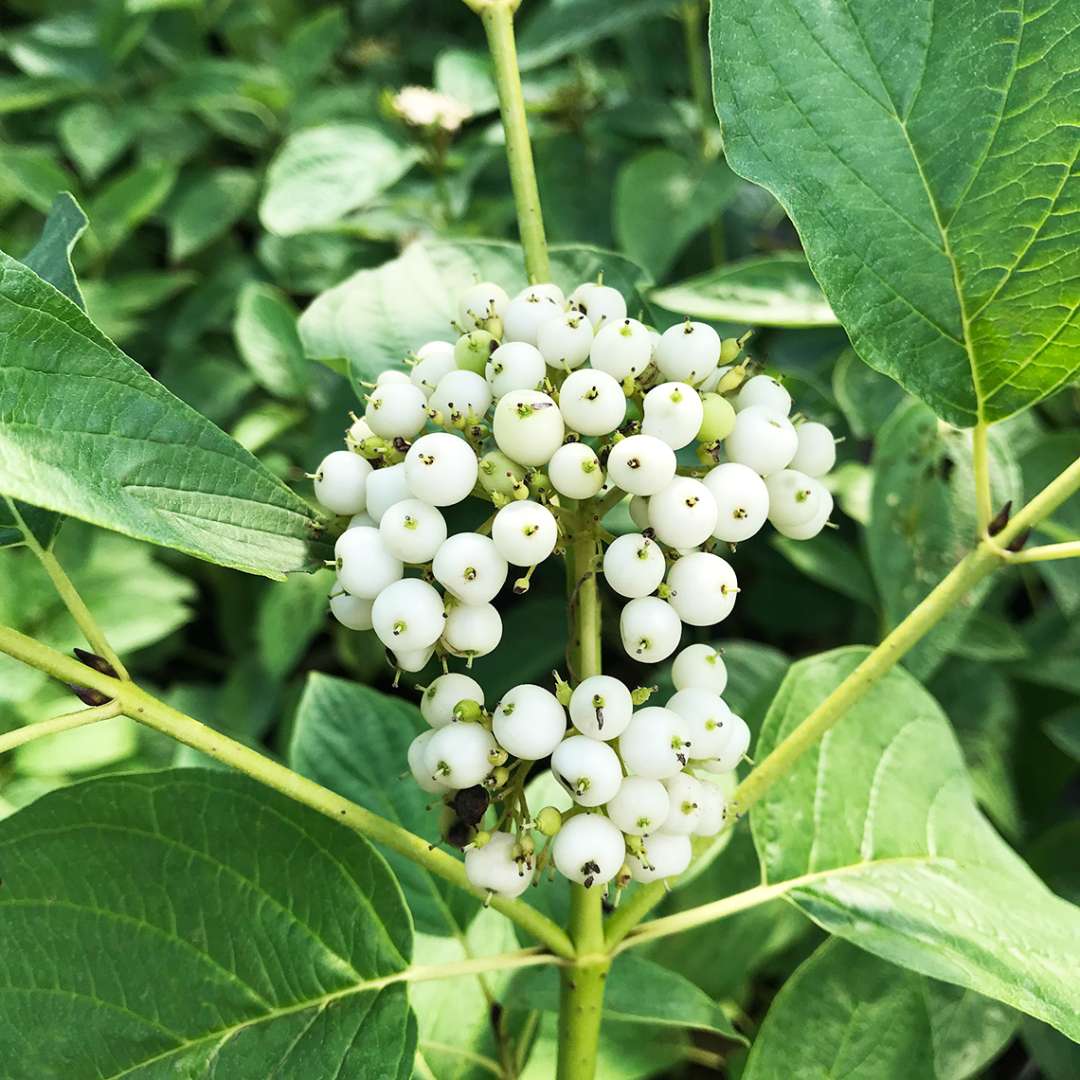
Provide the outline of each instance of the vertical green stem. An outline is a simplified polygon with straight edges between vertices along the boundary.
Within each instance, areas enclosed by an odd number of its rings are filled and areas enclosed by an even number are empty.
[[[563,970],[560,1006],[558,1080],[591,1080],[595,1071],[605,982],[612,958],[605,952],[601,891],[572,885],[569,934],[575,946],[576,960]],[[571,537],[566,556],[570,627],[570,647],[568,651],[572,680],[576,682],[601,672],[601,612],[595,563],[597,523],[586,502],[571,517]]]
[[[532,282],[550,282],[550,269],[540,200],[533,159],[515,43],[513,20],[518,0],[466,0],[480,15],[484,25],[492,59],[505,137],[508,163],[527,275]]]
[[[981,540],[993,515],[988,442],[988,426],[981,420],[975,427],[972,434],[973,466],[977,520],[977,534]]]

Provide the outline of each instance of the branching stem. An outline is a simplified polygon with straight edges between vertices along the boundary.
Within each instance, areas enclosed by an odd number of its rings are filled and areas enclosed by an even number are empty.
[[[32,723],[0,735],[0,754],[6,753],[22,745],[41,738],[116,717],[121,714],[121,709],[116,702],[111,701],[102,705],[68,713],[36,723]]]

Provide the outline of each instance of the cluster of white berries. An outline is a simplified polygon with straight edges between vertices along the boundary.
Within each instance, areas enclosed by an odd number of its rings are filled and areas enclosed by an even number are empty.
[[[557,677],[555,694],[538,685],[520,684],[506,693],[490,712],[485,709],[483,689],[468,674],[444,673],[422,691],[421,714],[432,727],[415,738],[407,753],[410,771],[422,790],[444,796],[450,819],[445,829],[448,839],[466,850],[465,871],[476,888],[506,896],[518,896],[547,865],[585,887],[655,881],[679,875],[690,865],[692,837],[716,835],[725,822],[725,798],[716,782],[743,759],[749,744],[749,728],[721,699],[727,678],[723,660],[713,648],[697,643],[679,653],[672,668],[676,691],[664,707],[646,705],[651,690],[631,690],[620,680],[602,674],[586,678],[573,688]],[[552,772],[573,801],[567,811],[548,805],[533,816],[526,802],[524,782],[535,762],[549,758]]]
[[[460,297],[456,343],[435,340],[418,349],[409,372],[382,372],[346,438],[348,449],[328,454],[314,476],[316,497],[329,512],[351,518],[335,545],[336,582],[330,610],[348,628],[374,629],[402,671],[420,671],[434,653],[471,659],[491,652],[502,638],[502,621],[493,601],[515,566],[515,592],[526,592],[533,569],[564,546],[567,529],[564,512],[588,499],[602,512],[626,496],[637,532],[613,538],[597,532],[597,561],[611,590],[625,600],[619,625],[626,653],[644,663],[657,663],[677,650],[683,625],[711,626],[728,617],[738,591],[735,570],[713,547],[747,541],[769,520],[785,536],[808,540],[825,526],[834,502],[821,479],[835,463],[834,439],[822,424],[791,421],[791,395],[767,374],[751,375],[739,341],[724,341],[706,324],[688,321],[660,333],[629,316],[623,295],[606,284],[584,283],[567,296],[554,284],[531,285],[512,299],[497,284],[482,282]],[[495,513],[475,531],[450,535],[442,510],[472,496],[493,504]]]
[[[834,504],[822,478],[835,464],[835,441],[823,425],[790,419],[791,397],[776,379],[754,372],[739,340],[724,341],[706,324],[687,321],[660,333],[629,316],[623,295],[603,283],[584,283],[566,297],[555,284],[531,285],[512,299],[498,285],[485,282],[467,289],[459,304],[456,342],[432,341],[417,350],[409,371],[383,372],[346,436],[347,449],[329,454],[314,476],[316,497],[330,513],[350,519],[336,541],[331,611],[348,628],[374,630],[402,671],[420,671],[437,652],[444,672],[424,690],[420,711],[431,726],[410,745],[407,762],[417,784],[446,803],[445,838],[466,851],[466,870],[472,883],[495,894],[518,895],[548,862],[567,878],[587,886],[658,880],[681,874],[691,859],[691,837],[716,834],[726,810],[717,775],[733,771],[749,747],[748,727],[724,704],[724,663],[709,645],[690,645],[673,662],[675,693],[664,707],[646,705],[651,690],[632,690],[611,676],[593,675],[573,686],[557,677],[556,693],[532,684],[516,686],[488,712],[482,687],[468,674],[449,671],[449,657],[471,660],[493,651],[503,634],[495,601],[514,569],[513,592],[526,592],[535,567],[572,544],[594,557],[579,573],[601,576],[621,602],[620,633],[627,655],[647,664],[664,661],[679,648],[683,625],[710,627],[730,614],[739,588],[733,567],[715,549],[747,541],[768,521],[785,536],[808,540],[824,527]],[[573,802],[569,810],[545,807],[533,817],[525,800],[525,780],[546,759]],[[490,515],[472,531],[451,533],[443,511],[473,497]],[[606,512],[625,498],[637,531],[614,537],[601,525]]]

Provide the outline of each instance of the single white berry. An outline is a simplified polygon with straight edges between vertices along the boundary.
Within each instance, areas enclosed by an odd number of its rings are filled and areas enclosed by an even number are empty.
[[[646,435],[634,435],[618,441],[610,451],[607,463],[609,478],[621,489],[633,495],[652,496],[667,486],[675,476],[677,462],[674,452],[670,446],[654,436]]]
[[[642,663],[658,663],[672,654],[678,646],[681,635],[680,616],[672,605],[657,597],[648,596],[631,600],[624,606],[620,618],[620,632],[623,645],[628,655]]]
[[[456,369],[454,346],[447,342],[430,342],[417,351],[418,360],[413,366],[410,373],[411,381],[422,390],[427,397],[431,396],[443,377]]]
[[[508,304],[502,316],[504,331],[504,340],[512,342],[524,342],[536,346],[539,331],[546,322],[562,315],[562,306],[551,297],[533,291],[521,295]]]
[[[626,851],[623,835],[613,823],[598,813],[583,813],[566,821],[552,842],[552,857],[558,871],[571,881],[590,887],[604,884],[614,878],[624,863]]]
[[[656,706],[649,706],[636,711],[619,741],[619,748],[623,763],[630,775],[660,780],[674,776],[682,770],[690,759],[692,744],[688,727],[683,719],[671,710]]]
[[[717,519],[717,506],[710,491],[700,480],[677,476],[664,488],[649,498],[649,520],[656,537],[663,543],[680,550],[699,546],[712,535]]]
[[[588,807],[602,806],[617,794],[623,778],[619,757],[609,744],[579,734],[570,736],[556,746],[551,757],[552,772],[561,781],[577,804]]]
[[[704,407],[699,393],[686,383],[665,382],[649,390],[643,398],[643,410],[642,433],[658,437],[676,450],[689,445],[696,437],[701,428],[704,417]]]
[[[618,381],[606,373],[586,368],[571,373],[564,381],[559,391],[559,407],[567,428],[586,436],[604,436],[616,430],[625,418],[626,406],[626,397]]]
[[[553,368],[570,371],[579,367],[588,359],[594,336],[592,324],[581,312],[571,311],[544,322],[537,333],[537,346],[547,365]]]
[[[354,419],[349,427],[346,440],[358,445],[374,435],[374,434],[362,416]]]
[[[527,286],[516,295],[513,299],[526,299],[547,298],[561,308],[565,308],[567,302],[563,290],[557,285],[550,282],[544,283],[534,283]]]
[[[347,628],[359,631],[370,630],[372,626],[371,613],[373,600],[350,595],[337,583],[329,601],[330,610],[335,619]]]
[[[438,357],[453,358],[455,348],[454,343],[444,340],[433,340],[425,343],[416,350],[416,357],[420,360],[434,359]]]
[[[732,713],[719,694],[704,688],[693,687],[677,691],[669,700],[666,707],[680,715],[686,722],[690,732],[692,747],[691,757],[695,759],[716,758],[722,751],[727,739]]]
[[[761,374],[752,377],[743,384],[736,398],[736,409],[741,410],[751,406],[760,406],[777,415],[788,417],[792,404],[791,396],[782,384],[771,376]]]
[[[813,477],[822,477],[833,468],[836,458],[836,444],[833,435],[825,425],[814,422],[808,422],[799,425],[796,429],[798,448],[789,466]]]
[[[492,316],[502,317],[510,301],[506,292],[497,284],[490,282],[480,282],[464,290],[459,299],[458,322],[464,331],[470,331]]]
[[[332,513],[339,515],[351,515],[364,511],[366,504],[366,482],[372,471],[371,465],[360,455],[347,450],[333,451],[323,459],[314,475],[314,493],[320,504]]]
[[[539,350],[533,345],[519,341],[512,341],[502,345],[492,353],[486,364],[485,375],[496,400],[514,390],[535,390],[546,377],[546,364]]]
[[[470,416],[479,419],[484,417],[492,403],[491,389],[485,378],[476,372],[462,369],[456,369],[442,376],[429,399],[429,406],[442,415],[444,422],[460,421]]]
[[[343,588],[353,596],[372,600],[384,589],[402,577],[404,570],[402,562],[389,551],[378,529],[364,526],[347,529],[338,539],[335,545],[335,558],[338,564],[338,577]]]
[[[484,703],[484,691],[478,682],[467,674],[451,672],[439,676],[431,682],[423,692],[420,703],[421,714],[427,723],[434,728],[446,726],[454,720],[454,711],[459,702],[466,700],[474,701],[482,707]]]
[[[558,530],[554,516],[546,507],[530,500],[523,500],[507,504],[498,511],[492,524],[491,535],[496,548],[501,556],[509,563],[516,566],[529,567],[541,563],[552,554],[558,537]]]
[[[629,863],[633,880],[640,883],[649,883],[679,876],[688,868],[692,857],[692,846],[689,836],[662,832],[651,834],[640,854],[630,853]]]
[[[639,375],[649,366],[652,356],[652,343],[649,330],[636,319],[624,318],[618,321],[608,322],[597,331],[590,352],[590,363],[593,368],[607,373],[620,382],[627,378]]]
[[[569,712],[572,723],[577,730],[590,738],[608,741],[619,737],[629,724],[633,713],[632,695],[624,683],[610,676],[598,675],[586,678],[572,692],[569,703]]]
[[[433,577],[452,595],[467,604],[483,604],[492,601],[505,583],[508,573],[508,564],[489,537],[474,533],[458,533],[447,538],[435,554],[432,564]]]
[[[759,531],[766,521],[769,510],[769,492],[760,475],[748,466],[733,462],[726,462],[710,470],[702,480],[713,496],[717,509],[717,520],[713,535],[718,539],[731,543],[738,543],[748,539]]]
[[[386,511],[392,506],[411,497],[408,485],[404,463],[399,463],[374,470],[369,478],[367,488],[367,512],[375,525],[379,524]]]
[[[718,695],[723,693],[727,685],[727,673],[726,666],[719,652],[711,646],[699,643],[688,646],[679,652],[672,665],[672,681],[677,691],[692,688],[698,688],[711,691]]]
[[[710,626],[720,622],[729,615],[734,605],[738,591],[736,573],[727,561],[716,555],[704,552],[693,552],[678,559],[668,572],[667,582],[670,592],[670,604],[684,623],[696,626]]]
[[[732,772],[743,759],[749,749],[751,734],[747,723],[737,714],[731,713],[725,727],[725,742],[721,753],[717,754],[709,766],[712,772]]]
[[[351,528],[361,526],[366,526],[377,527],[377,522],[366,510],[351,516],[346,528]]]
[[[465,440],[447,432],[437,432],[422,436],[410,448],[404,461],[405,471],[409,489],[413,496],[434,506],[447,506],[462,502],[472,491],[478,478],[478,461],[475,453]]]
[[[458,723],[432,730],[424,748],[423,764],[432,780],[437,780],[447,787],[458,790],[474,786],[481,783],[492,769],[492,756],[498,749],[492,735],[479,723]]]
[[[769,519],[774,525],[795,528],[806,525],[819,515],[825,489],[819,481],[797,470],[788,468],[770,475],[765,480],[769,496]]]
[[[447,526],[442,514],[435,508],[417,499],[406,499],[393,505],[383,514],[379,524],[380,532],[390,552],[406,564],[420,564],[430,562],[447,537]]]
[[[653,540],[641,534],[629,533],[616,538],[605,551],[603,562],[603,573],[608,585],[619,595],[632,599],[648,596],[656,590],[662,581],[668,566],[660,546]]]
[[[668,328],[662,335],[655,351],[654,360],[660,372],[669,379],[696,385],[707,379],[717,367],[721,345],[721,339],[715,330],[705,323],[688,321]]]
[[[765,408],[754,405],[737,412],[734,428],[724,441],[725,452],[730,460],[746,465],[762,476],[777,472],[787,467],[794,457],[798,444],[796,430],[787,417],[777,415]]]
[[[417,785],[424,791],[432,794],[444,793],[452,789],[439,780],[434,779],[425,762],[425,752],[435,731],[425,731],[415,737],[410,744],[407,753],[407,760],[409,768]]]
[[[774,526],[782,535],[795,540],[809,540],[818,534],[825,526],[832,512],[834,504],[832,495],[816,478],[814,482],[819,488],[819,497],[820,501],[817,513],[812,519],[799,525],[791,525],[774,522]]]
[[[564,420],[559,408],[551,397],[539,391],[517,390],[503,396],[496,407],[493,423],[493,435],[500,450],[514,461],[524,465],[538,466],[546,464],[562,442],[565,432]]]
[[[567,723],[565,710],[553,694],[542,687],[530,684],[522,684],[513,688],[504,695],[492,714],[492,730],[497,741],[509,754],[524,760],[538,760],[551,754],[561,742],[566,731]]]
[[[380,591],[373,604],[372,619],[375,632],[384,645],[397,651],[415,651],[433,645],[442,634],[445,620],[443,598],[433,586],[417,578],[407,578],[393,583]]]
[[[631,776],[624,779],[617,793],[606,807],[606,812],[614,824],[626,834],[641,836],[651,834],[662,827],[669,813],[670,803],[667,789],[661,780],[637,776]]]
[[[699,794],[700,810],[698,822],[693,833],[698,836],[712,836],[717,834],[724,826],[726,819],[726,799],[717,786],[707,778],[700,778],[700,790]]]
[[[624,320],[627,314],[627,307],[625,299],[619,291],[611,287],[593,283],[585,283],[574,290],[570,300],[571,305],[586,315],[597,332],[606,325]]]
[[[422,649],[410,650],[391,650],[395,665],[399,670],[409,673],[415,673],[424,670],[434,653],[434,646],[428,646]]]
[[[524,863],[524,859],[514,857],[514,850],[517,842],[511,834],[500,831],[492,833],[483,847],[471,846],[465,855],[465,870],[468,880],[475,888],[510,898],[517,897],[527,889],[532,879],[532,872]]]
[[[409,439],[420,433],[427,421],[427,398],[423,390],[409,381],[402,383],[397,382],[376,386],[369,398],[364,417],[372,431],[381,438],[392,439],[399,437]]]
[[[406,372],[396,369],[388,369],[381,372],[376,376],[376,387],[387,386],[394,383],[403,384],[407,384],[411,382],[409,376]]]
[[[558,493],[572,499],[588,499],[599,492],[604,482],[604,474],[594,450],[585,443],[566,443],[557,449],[548,463],[547,472],[552,485]]]
[[[664,831],[668,833],[689,835],[695,832],[700,820],[704,797],[701,791],[702,786],[700,782],[683,771],[664,781],[670,799],[670,810],[664,825]]]
[[[497,609],[489,603],[473,604],[459,603],[450,608],[447,614],[441,639],[446,649],[454,655],[471,659],[487,655],[497,647],[502,637],[502,620]]]

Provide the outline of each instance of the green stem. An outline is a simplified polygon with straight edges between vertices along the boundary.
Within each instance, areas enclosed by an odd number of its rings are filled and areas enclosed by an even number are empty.
[[[1080,541],[1071,541],[1062,543],[1040,546],[1014,553],[1008,553],[1010,563],[1028,563],[1059,560],[1080,557]]]
[[[28,724],[0,736],[0,754],[6,753],[29,742],[48,736],[116,717],[122,712],[115,702],[110,701],[106,704],[69,713],[36,723]]]
[[[252,777],[261,783],[337,821],[364,836],[399,853],[460,888],[472,892],[462,862],[397,825],[344,798],[166,704],[131,682],[108,677],[10,628],[0,626],[0,651],[67,683],[91,687],[111,697],[126,715]],[[564,959],[575,955],[570,939],[555,923],[523,901],[496,897],[490,904]]]
[[[993,516],[992,497],[988,445],[988,425],[980,421],[973,430],[972,439],[974,483],[977,521],[977,535],[982,539]]]
[[[14,500],[5,497],[9,510],[23,535],[24,543],[40,562],[65,606],[82,632],[91,649],[109,663],[121,679],[128,679],[129,675],[122,662],[107,640],[104,633],[54,554],[42,545],[22,517]]]
[[[532,282],[550,282],[551,275],[540,200],[528,128],[515,42],[513,20],[519,0],[465,0],[480,15],[485,29],[492,59],[506,144],[506,151],[527,275]]]
[[[575,884],[571,886],[570,937],[574,943],[577,959],[563,969],[560,1000],[558,1080],[591,1080],[595,1071],[605,982],[612,958],[605,952],[601,890]],[[569,653],[572,681],[578,682],[602,671],[601,611],[595,562],[597,518],[590,512],[590,502],[584,502],[572,517],[572,531],[566,557],[570,620],[570,644]]]

